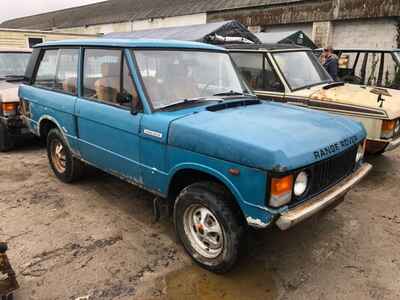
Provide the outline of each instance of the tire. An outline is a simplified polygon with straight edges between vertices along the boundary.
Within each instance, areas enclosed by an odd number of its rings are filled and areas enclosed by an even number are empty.
[[[4,124],[0,123],[0,152],[3,152],[11,150],[14,146],[14,142],[9,135],[6,127]]]
[[[174,219],[175,229],[179,239],[187,252],[197,264],[210,271],[216,273],[225,273],[231,270],[235,265],[241,253],[243,244],[243,240],[245,233],[245,226],[240,211],[234,204],[234,200],[229,192],[222,186],[218,184],[210,182],[202,182],[193,184],[185,188],[179,195],[176,200],[174,207]],[[199,222],[202,217],[204,222]],[[212,232],[208,232],[210,228]]]
[[[85,165],[79,160],[73,157],[72,153],[70,149],[63,136],[58,129],[51,129],[48,134],[47,139],[47,153],[50,165],[53,171],[58,178],[62,181],[66,183],[71,183],[81,178],[83,174]]]

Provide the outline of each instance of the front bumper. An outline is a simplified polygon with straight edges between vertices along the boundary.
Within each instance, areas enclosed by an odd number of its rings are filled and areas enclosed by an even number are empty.
[[[385,151],[390,151],[395,149],[400,146],[400,137],[388,143],[385,149]]]
[[[341,182],[330,189],[324,192],[312,199],[298,206],[283,213],[279,217],[276,222],[277,226],[282,230],[286,230],[300,222],[310,217],[320,211],[332,205],[336,202],[341,200],[350,189],[369,173],[372,167],[369,163],[364,163],[360,168],[351,175],[341,181]]]
[[[29,134],[29,130],[22,118],[21,116],[13,117],[6,117],[0,116],[0,122],[7,130],[8,135],[12,137],[24,136]]]

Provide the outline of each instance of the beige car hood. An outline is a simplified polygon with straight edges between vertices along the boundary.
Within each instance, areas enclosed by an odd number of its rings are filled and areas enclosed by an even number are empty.
[[[18,102],[19,100],[18,95],[18,91],[19,83],[10,83],[3,80],[1,80],[0,83],[0,102]]]
[[[342,86],[335,87],[325,90],[320,86],[309,89],[296,92],[296,95],[318,100],[328,101],[332,102],[371,108],[385,111],[389,119],[395,119],[400,117],[400,91],[392,89],[386,89],[391,95],[391,97],[383,96],[385,100],[381,108],[379,103],[377,101],[378,95],[371,93],[372,87],[367,87],[358,85],[346,84]]]

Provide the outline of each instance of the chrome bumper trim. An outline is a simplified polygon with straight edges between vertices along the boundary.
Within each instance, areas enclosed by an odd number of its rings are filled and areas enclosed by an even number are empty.
[[[281,215],[276,222],[277,226],[282,230],[286,230],[298,223],[306,219],[327,207],[333,204],[340,199],[356,184],[369,173],[373,166],[365,162],[358,170],[351,175],[344,179],[339,183],[330,189],[324,192],[312,199],[294,208],[289,210]]]
[[[390,142],[389,142],[385,149],[385,151],[389,151],[393,150],[398,147],[400,146],[400,138],[398,138],[394,140]]]

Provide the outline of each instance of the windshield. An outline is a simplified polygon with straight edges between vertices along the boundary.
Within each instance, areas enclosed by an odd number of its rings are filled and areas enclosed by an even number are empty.
[[[0,78],[4,78],[4,77],[13,75],[18,76],[22,76],[25,74],[25,70],[28,64],[30,57],[31,53],[0,53]]]
[[[286,52],[274,53],[273,56],[275,59],[286,80],[290,86],[292,90],[297,90],[303,88],[325,83],[332,82],[333,80],[320,63],[312,52],[306,51],[297,51],[293,52]]]
[[[246,86],[239,77],[227,53],[211,52],[168,50],[140,50],[134,52],[142,79],[153,107],[155,109],[172,105],[175,103],[194,99],[211,100],[216,101],[209,98],[219,94],[230,95],[248,93]]]

